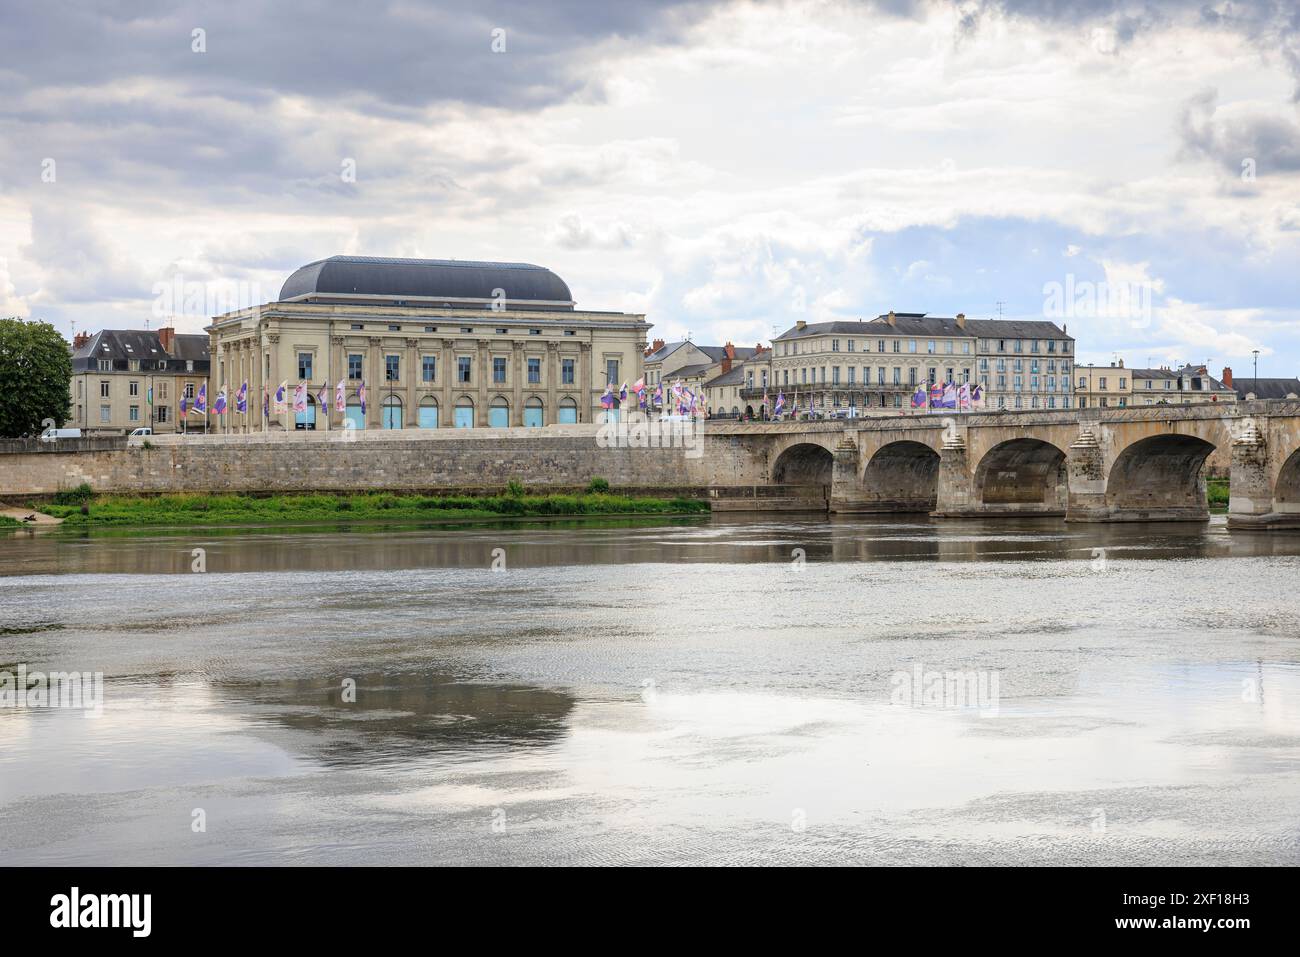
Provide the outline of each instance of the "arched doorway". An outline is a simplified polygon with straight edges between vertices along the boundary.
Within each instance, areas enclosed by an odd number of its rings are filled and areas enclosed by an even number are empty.
[[[862,476],[860,498],[867,506],[864,510],[911,512],[930,512],[936,507],[940,457],[930,446],[914,441],[900,441],[885,444],[869,460]]]
[[[306,406],[305,410],[295,413],[295,430],[314,430],[316,427],[316,405],[314,397],[309,393],[306,398]]]
[[[577,404],[574,399],[567,397],[561,400],[558,411],[558,424],[577,424]]]
[[[1048,442],[1029,438],[1021,438],[1000,443],[985,453],[976,470],[974,484],[976,499],[989,512],[1064,514],[1068,500],[1067,458],[1064,452]]]
[[[472,429],[474,425],[474,419],[475,411],[472,399],[464,396],[457,400],[454,412],[454,427],[460,429]]]
[[[791,446],[780,453],[772,467],[772,482],[778,485],[830,485],[832,480],[833,456],[831,452],[822,446],[810,443],[800,443]]]
[[[436,429],[439,425],[439,409],[436,399],[431,396],[425,396],[420,403],[417,422],[420,429]]]
[[[359,397],[354,394],[347,399],[345,408],[343,425],[345,428],[366,429],[366,424]]]
[[[401,429],[403,425],[403,409],[400,397],[393,395],[384,397],[382,406],[381,427],[385,429]]]
[[[544,409],[542,400],[537,397],[532,397],[526,401],[524,410],[523,423],[526,428],[538,428],[543,426],[544,422]]]
[[[492,428],[508,428],[510,424],[509,418],[510,410],[508,401],[503,397],[499,396],[491,400],[489,408],[488,425]]]
[[[1112,464],[1107,481],[1107,503],[1113,518],[1132,518],[1138,520],[1208,520],[1209,514],[1203,465],[1216,446],[1195,436],[1168,434],[1141,439],[1124,448]]]

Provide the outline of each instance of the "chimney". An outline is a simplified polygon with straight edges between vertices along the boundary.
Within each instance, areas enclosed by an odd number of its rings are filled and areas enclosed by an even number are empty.
[[[757,355],[767,351],[767,347],[765,347],[761,342],[756,344],[755,355]]]
[[[1233,375],[1231,367],[1224,367],[1222,373],[1221,379],[1225,387],[1229,389],[1234,388],[1233,381]]]
[[[75,334],[73,341],[73,348],[78,349],[85,345],[90,339],[89,334],[83,331]]]
[[[894,311],[891,310],[888,314],[887,321],[890,326],[896,326],[896,317]]]
[[[724,346],[724,353],[728,359],[735,359],[735,349],[733,344],[729,341]]]
[[[807,324],[806,320],[800,319],[796,322],[796,330],[802,330],[806,328]]]
[[[965,329],[966,325],[966,318],[964,313],[958,313],[956,317],[956,324],[959,329]]]
[[[159,328],[158,333],[159,341],[163,351],[170,355],[173,353],[175,342],[175,329],[171,326]]]
[[[655,339],[646,350],[645,354],[647,357],[658,351],[664,347],[665,343],[663,339]]]

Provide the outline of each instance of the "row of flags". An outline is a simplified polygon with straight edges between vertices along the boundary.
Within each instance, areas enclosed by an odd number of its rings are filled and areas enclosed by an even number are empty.
[[[702,416],[706,413],[702,395],[693,391],[678,379],[665,391],[663,383],[659,382],[651,395],[641,377],[630,388],[625,381],[616,394],[611,381],[599,401],[606,410],[613,409],[616,396],[620,406],[626,403],[630,394],[635,396],[639,410],[654,408],[684,416]],[[928,388],[923,384],[918,386],[911,398],[912,409],[939,409],[970,410],[984,407],[984,397],[980,385],[950,382],[935,383]],[[288,396],[289,383],[286,379],[275,390],[274,399],[264,387],[262,409],[263,417],[287,414],[290,407]],[[192,403],[182,394],[179,405],[181,417],[190,414],[208,415],[207,390],[205,382],[200,387]],[[295,413],[305,412],[308,407],[308,385],[300,382],[293,388],[292,409]],[[245,380],[235,392],[235,414],[247,415],[249,384]],[[213,400],[212,414],[225,415],[228,411],[227,388],[223,386]],[[340,378],[335,389],[334,410],[346,413],[345,381]],[[315,395],[317,405],[326,411],[329,407],[329,385],[325,382]],[[779,392],[771,416],[777,419],[786,412],[785,394]],[[363,379],[357,393],[363,417],[367,406],[367,389]],[[789,414],[796,417],[800,412],[799,395],[796,391]],[[815,395],[809,395],[807,412],[810,416],[817,413]],[[770,402],[766,391],[761,402],[765,409]],[[147,393],[148,404],[153,405],[152,386]]]
[[[983,408],[985,403],[981,385],[949,381],[945,383],[936,382],[927,389],[925,385],[919,385],[911,400],[912,409],[947,409],[964,411]]]
[[[289,383],[286,379],[276,388],[273,397],[267,388],[263,389],[262,413],[265,418],[289,413],[290,405],[288,397]],[[192,414],[207,415],[209,411],[207,403],[207,390],[205,382],[200,387],[192,402],[183,394],[180,399],[179,408],[181,416]],[[309,385],[299,382],[293,389],[292,410],[296,413],[306,412],[308,406]],[[245,416],[248,412],[249,383],[245,380],[235,392],[235,413]],[[214,398],[210,413],[224,416],[229,411],[227,387],[223,386]],[[334,393],[334,410],[341,413],[346,412],[345,380],[339,380]],[[323,410],[329,410],[329,385],[325,382],[315,395],[316,404]],[[357,394],[362,415],[367,411],[367,390],[364,380],[359,385]],[[152,387],[148,394],[148,402],[152,405]]]

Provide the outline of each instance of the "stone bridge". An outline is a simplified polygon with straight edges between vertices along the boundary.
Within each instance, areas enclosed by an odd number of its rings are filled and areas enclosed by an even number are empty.
[[[772,485],[808,492],[819,487],[830,510],[837,512],[926,512],[939,517],[1018,515],[1061,515],[1068,521],[1168,521],[1209,519],[1205,476],[1210,463],[1230,477],[1230,528],[1300,528],[1300,401],[1253,401],[1229,406],[1208,405],[879,417],[834,422],[709,425],[705,450],[717,499],[729,487]]]

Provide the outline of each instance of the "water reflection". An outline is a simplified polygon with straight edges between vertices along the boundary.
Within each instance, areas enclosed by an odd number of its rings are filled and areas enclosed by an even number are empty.
[[[347,528],[132,531],[41,531],[0,537],[0,576],[55,574],[191,574],[194,548],[203,548],[208,572],[391,570],[488,566],[495,548],[505,548],[508,565],[524,567],[633,564],[663,560],[735,564],[789,560],[793,548],[802,548],[808,561],[973,561],[1095,559],[1105,549],[1107,559],[1300,556],[1300,535],[1228,533],[1221,515],[1206,523],[1126,523],[1068,524],[1058,519],[932,520],[924,516],[881,516],[786,519],[729,515],[669,520],[642,518],[410,527]]]

